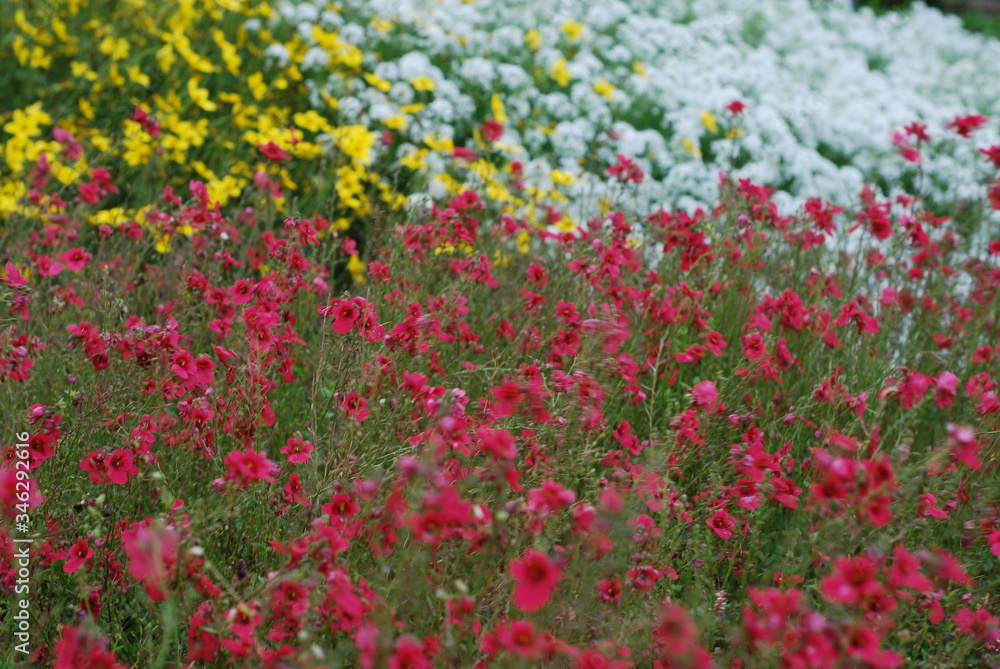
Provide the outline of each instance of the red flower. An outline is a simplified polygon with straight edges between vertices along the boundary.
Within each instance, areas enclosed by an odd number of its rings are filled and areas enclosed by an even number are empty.
[[[487,141],[492,143],[498,141],[502,135],[504,130],[504,125],[495,119],[489,119],[480,126],[480,130]]]
[[[67,624],[62,631],[62,635],[52,651],[55,657],[52,669],[75,669],[85,667],[91,667],[105,669],[125,669],[125,665],[119,663],[115,652],[107,650],[108,643],[106,638],[94,638],[91,632]]]
[[[613,603],[617,602],[622,593],[622,582],[618,579],[606,579],[598,582],[596,586],[598,591],[598,596],[601,601]]]
[[[969,115],[962,117],[957,117],[952,121],[944,126],[947,129],[953,129],[960,137],[969,138],[972,132],[986,124],[988,119],[979,115]]]
[[[125,485],[130,477],[135,477],[139,475],[139,470],[134,464],[134,456],[132,451],[127,449],[116,449],[111,455],[105,458],[105,464],[107,472],[107,479],[113,483],[120,485]]]
[[[128,559],[128,574],[145,585],[147,593],[153,601],[165,601],[166,595],[161,589],[166,586],[169,575],[175,569],[179,539],[177,531],[172,527],[147,522],[143,523],[134,523],[131,528],[122,532],[122,544]]]
[[[706,522],[721,539],[726,540],[731,537],[736,526],[736,521],[728,513],[725,509],[719,509]]]
[[[986,149],[982,148],[977,151],[986,156],[992,162],[994,167],[1000,169],[1000,145],[994,145]]]
[[[266,144],[258,144],[257,147],[265,157],[274,162],[278,162],[291,160],[291,155],[286,152],[282,149],[273,141],[270,141]]]
[[[584,651],[576,660],[574,665],[574,669],[627,669],[633,666],[633,662],[621,661],[612,659],[596,648],[591,648]]]
[[[280,452],[287,455],[289,462],[294,464],[306,462],[311,458],[310,452],[314,450],[313,444],[304,440],[299,434],[287,439],[286,446],[281,448]]]
[[[517,413],[518,409],[524,398],[523,385],[515,380],[509,380],[498,386],[491,389],[490,394],[494,401],[494,413],[499,417],[513,416]]]
[[[86,252],[81,248],[74,248],[59,255],[58,258],[65,266],[69,271],[79,271],[83,269],[92,257],[92,255]]]
[[[722,355],[722,351],[727,348],[727,343],[720,332],[710,331],[704,335],[706,340],[706,347],[716,356]]]
[[[552,562],[546,554],[533,549],[528,549],[521,558],[513,561],[510,565],[511,572],[517,583],[513,593],[513,603],[521,610],[525,612],[531,612],[539,610],[548,603],[561,575],[559,568]]]
[[[979,445],[973,430],[966,426],[947,423],[946,427],[952,456],[958,461],[973,469],[982,469],[982,462],[977,456]]]
[[[740,115],[746,108],[746,104],[739,100],[734,100],[726,106],[726,109],[735,115]]]
[[[712,381],[705,380],[700,382],[693,387],[690,393],[694,401],[694,406],[704,409],[709,412],[717,412],[722,410],[722,406],[718,401],[718,389]]]
[[[76,543],[66,551],[65,556],[68,558],[63,567],[64,573],[73,573],[82,567],[93,557],[94,553],[85,539],[80,538]]]
[[[408,637],[403,637],[398,642],[392,657],[388,661],[388,665],[389,669],[432,669],[433,663],[425,656],[423,646],[413,639]]]
[[[929,592],[933,587],[932,582],[921,573],[919,560],[907,551],[901,543],[895,547],[893,564],[888,577],[887,583],[890,588],[906,587],[919,592]]]
[[[352,392],[346,394],[346,395],[340,406],[346,409],[349,418],[353,418],[360,422],[366,421],[370,414],[367,408],[368,403],[367,399],[360,397],[359,392]]]
[[[238,488],[243,488],[258,480],[262,480],[271,483],[275,481],[275,476],[278,472],[278,467],[263,454],[248,447],[245,451],[235,450],[229,453],[224,459],[224,463],[229,467],[225,477],[225,481],[236,481]]]
[[[242,279],[235,282],[229,290],[233,304],[238,305],[246,304],[253,298],[254,290],[254,285],[250,280]]]
[[[863,556],[855,558],[842,557],[835,560],[835,572],[822,580],[820,587],[821,593],[830,601],[849,604],[853,604],[867,597],[881,592],[882,588],[875,579],[876,573],[876,565],[870,558]]]

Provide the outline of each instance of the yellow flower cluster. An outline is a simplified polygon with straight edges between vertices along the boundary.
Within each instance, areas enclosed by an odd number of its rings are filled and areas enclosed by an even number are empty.
[[[260,206],[277,220],[289,215],[322,215],[343,232],[383,211],[405,209],[409,195],[435,181],[453,195],[469,188],[477,189],[501,210],[542,227],[553,223],[549,205],[566,202],[561,189],[573,184],[575,175],[553,170],[548,188],[523,185],[510,157],[521,148],[485,139],[477,128],[464,148],[431,131],[417,147],[394,140],[392,134],[435,126],[423,117],[439,86],[426,74],[398,83],[411,89],[394,113],[373,118],[341,114],[341,98],[368,89],[392,97],[395,85],[376,73],[377,60],[333,30],[316,25],[304,33],[276,17],[269,2],[254,0],[126,0],[113,6],[79,0],[10,0],[14,10],[9,35],[0,39],[0,82],[6,96],[0,102],[0,225],[50,225],[52,214],[66,214],[96,226],[135,222],[148,229],[156,252],[172,251],[172,237],[198,234],[192,229],[167,229],[150,214],[160,205],[165,185],[184,198],[192,181],[204,182],[212,206]],[[128,198],[103,198],[82,207],[75,193],[97,167],[106,169],[115,183],[129,184]],[[39,164],[62,186],[62,201],[41,203],[28,197]],[[390,40],[396,23],[381,17],[344,16],[346,22],[370,26],[373,40]],[[573,77],[563,57],[541,75],[566,88]],[[584,25],[568,20],[561,28],[566,45],[577,43],[584,37]],[[488,107],[496,124],[509,123],[502,99],[494,93]],[[611,101],[615,98],[615,86],[601,79],[593,90]],[[364,281],[365,262],[355,257],[348,269],[357,281]],[[524,37],[530,50],[542,48],[542,34],[531,30]],[[575,223],[564,216],[554,224],[563,230],[575,230]],[[526,252],[527,239],[520,239],[517,247]]]

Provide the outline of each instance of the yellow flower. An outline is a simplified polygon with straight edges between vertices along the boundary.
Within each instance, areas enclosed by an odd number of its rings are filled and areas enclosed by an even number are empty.
[[[400,108],[402,113],[406,114],[411,115],[418,113],[426,108],[426,104],[422,103],[415,103],[411,104],[405,105]]]
[[[124,38],[118,38],[117,40],[110,36],[106,36],[98,46],[99,51],[105,55],[109,56],[115,61],[123,60],[128,57],[130,48],[128,41]]]
[[[327,119],[314,110],[310,110],[307,112],[293,114],[293,121],[296,127],[307,130],[311,132],[331,132],[332,129]]]
[[[52,174],[58,181],[64,185],[71,183],[79,177],[82,176],[86,169],[85,165],[80,164],[84,161],[79,161],[72,166],[53,161],[52,168]]]
[[[614,93],[616,89],[613,85],[608,82],[603,78],[601,78],[593,84],[593,90],[607,100],[612,101],[615,99]]]
[[[98,76],[96,72],[92,71],[87,63],[76,61],[70,62],[72,77],[84,78],[90,81],[96,80]]]
[[[435,82],[425,75],[421,75],[421,76],[410,79],[410,83],[416,91],[422,91],[433,92],[435,89]]]
[[[561,26],[561,30],[568,41],[575,42],[582,38],[584,27],[584,25],[573,20],[569,19]]]
[[[432,135],[427,135],[424,139],[425,144],[432,150],[441,152],[442,151],[450,151],[454,146],[452,140],[442,135],[434,134]]]
[[[570,217],[564,214],[556,224],[554,225],[560,230],[564,232],[573,233],[577,232],[578,228],[574,221]]]
[[[37,102],[22,110],[14,110],[11,121],[3,126],[4,131],[13,136],[25,138],[35,137],[41,134],[41,125],[48,125],[52,123],[51,117],[41,109],[41,102]]]
[[[30,50],[25,45],[25,41],[23,37],[19,35],[12,41],[12,48],[18,61],[21,66],[27,66],[30,58]]]
[[[113,141],[109,137],[99,134],[95,134],[90,137],[90,144],[96,149],[101,152],[107,151],[110,147]]]
[[[212,112],[217,110],[217,104],[209,99],[209,93],[208,89],[200,88],[194,78],[188,79],[187,89],[190,99],[195,105],[208,112]]]
[[[391,83],[385,80],[373,73],[365,73],[363,77],[370,85],[387,94],[391,88]]]
[[[82,98],[78,99],[78,104],[81,113],[86,119],[91,120],[95,119],[95,114],[93,106],[89,102]]]
[[[705,109],[700,111],[702,123],[709,132],[714,133],[718,131],[718,126],[715,115],[709,110]]]
[[[176,52],[170,44],[166,44],[156,51],[156,55],[157,61],[161,71],[166,74],[171,70],[176,59]]]
[[[491,98],[491,109],[495,120],[501,123],[505,123],[508,119],[503,103],[498,94],[494,93]]]
[[[32,49],[30,55],[29,66],[33,68],[42,69],[48,69],[51,65],[51,58],[41,46],[36,45]]]
[[[554,184],[566,186],[575,184],[577,180],[573,175],[563,171],[557,170],[552,170],[550,173],[550,177]]]
[[[598,199],[598,208],[602,215],[606,215],[610,213],[612,205],[612,201],[610,197],[606,196],[600,196]]]
[[[15,180],[9,181],[5,180],[0,183],[0,213],[12,213],[17,211],[19,201],[26,193],[27,188],[24,182],[20,180]]]
[[[643,78],[647,78],[647,72],[646,74],[644,63],[637,61],[633,65],[633,71],[638,75]]]
[[[683,147],[687,150],[694,156],[700,158],[702,155],[700,148],[691,140],[685,137],[682,141]]]
[[[227,70],[235,76],[239,76],[239,68],[242,63],[242,59],[237,52],[236,46],[226,41],[224,33],[217,29],[213,31],[213,40],[220,49],[222,54],[222,58]]]
[[[516,239],[516,246],[518,251],[522,254],[528,254],[530,251],[530,235],[527,230],[521,230],[521,231]]]
[[[330,65],[342,65],[351,69],[356,70],[361,67],[365,56],[360,49],[340,39],[338,33],[326,33],[318,24],[313,26],[312,36],[318,45],[326,51],[330,58]]]
[[[210,180],[207,186],[210,202],[218,202],[221,206],[225,206],[232,199],[239,197],[243,188],[247,184],[246,180],[227,175],[220,180]]]
[[[384,119],[383,123],[388,129],[401,131],[405,130],[408,125],[407,117],[401,114]]]
[[[131,65],[128,70],[128,75],[130,80],[144,87],[149,87],[151,81],[148,75],[143,74],[138,66],[139,65]]]
[[[215,180],[216,176],[214,172],[209,169],[202,161],[192,161],[191,166],[204,180]]]
[[[356,210],[360,210],[364,204],[361,199],[364,189],[361,179],[363,174],[350,165],[345,165],[337,169],[337,180],[335,186],[341,205]]]
[[[354,161],[362,165],[369,165],[371,161],[371,152],[376,140],[375,133],[368,131],[362,124],[335,128],[331,134],[336,142],[339,149]]]
[[[258,101],[262,99],[266,92],[268,87],[264,80],[263,74],[259,72],[247,77],[247,83],[254,99]]]
[[[351,255],[348,261],[347,268],[351,274],[353,281],[357,284],[364,284],[366,281],[366,274],[367,268],[365,263],[356,255]]]
[[[427,166],[424,158],[428,151],[421,149],[408,154],[400,159],[400,163],[404,166],[412,170],[416,171]]]
[[[741,137],[743,134],[742,130],[738,128],[733,128],[726,132],[725,138],[730,139],[735,139]]]
[[[99,211],[87,218],[91,224],[95,226],[106,225],[113,227],[120,226],[125,220],[125,214],[124,209],[119,207]]]
[[[156,251],[161,254],[166,254],[170,252],[172,247],[170,241],[170,234],[164,233],[159,235],[155,248]]]
[[[572,76],[566,65],[568,61],[564,58],[560,58],[552,67],[549,72],[549,76],[559,84],[559,86],[563,87],[567,86]]]
[[[377,15],[371,18],[371,26],[377,31],[382,32],[388,32],[394,26],[394,22],[389,19],[383,19]]]
[[[26,152],[29,140],[22,137],[14,137],[6,142],[4,146],[4,155],[8,166],[13,173],[19,173],[22,169],[27,159]]]
[[[540,32],[534,29],[530,29],[525,35],[525,42],[529,49],[533,51],[538,51],[542,45],[542,36]]]

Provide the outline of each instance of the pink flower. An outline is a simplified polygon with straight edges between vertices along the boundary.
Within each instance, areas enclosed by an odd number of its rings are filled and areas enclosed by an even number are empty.
[[[36,258],[36,264],[40,275],[45,276],[54,276],[59,274],[63,269],[63,264],[54,260],[48,256],[43,255]]]
[[[289,462],[294,464],[306,462],[311,458],[310,452],[314,450],[313,444],[304,440],[299,434],[287,439],[286,446],[281,449],[281,453],[286,454]]]
[[[498,141],[503,134],[504,128],[503,124],[494,119],[489,119],[480,126],[480,130],[484,138],[487,141],[492,143]]]
[[[253,298],[254,292],[254,286],[252,282],[246,279],[242,279],[235,282],[229,290],[233,304],[238,305],[246,304]]]
[[[134,523],[131,528],[122,532],[122,544],[128,559],[128,573],[135,579],[143,583],[150,598],[157,602],[166,600],[166,596],[162,589],[166,584],[169,575],[176,565],[177,551],[179,540],[177,532],[173,527],[160,524],[153,524],[148,521],[144,523]]]
[[[838,557],[834,563],[835,572],[822,580],[820,584],[820,590],[824,597],[830,601],[849,604],[855,603],[871,595],[881,593],[882,589],[876,579],[877,565],[869,558],[864,555],[856,558]]]
[[[64,573],[72,573],[78,570],[82,567],[93,557],[94,553],[85,539],[80,538],[76,543],[66,551],[65,555],[68,559],[63,566]]]
[[[332,300],[329,306],[317,307],[317,311],[326,318],[330,317],[334,318],[333,329],[337,334],[347,334],[359,323],[365,324],[366,320],[368,302],[362,298],[354,298],[350,300],[342,300],[338,299]]]
[[[81,248],[74,248],[59,255],[58,259],[62,261],[66,268],[71,271],[79,271],[83,269],[92,257],[92,255],[86,252]]]
[[[718,390],[713,382],[705,380],[700,382],[694,386],[690,392],[696,407],[703,408],[710,412],[719,410],[722,406],[718,404]]]
[[[340,404],[341,407],[347,410],[348,417],[356,419],[359,422],[365,422],[371,413],[367,408],[368,403],[367,399],[360,397],[359,392],[351,392],[346,395],[344,399]]]
[[[105,463],[107,475],[107,479],[113,483],[123,485],[128,481],[129,477],[138,477],[139,471],[134,464],[133,455],[133,451],[126,449],[116,449],[110,456],[105,458]]]
[[[502,384],[491,389],[490,394],[494,401],[494,411],[497,417],[513,416],[517,413],[518,409],[524,398],[524,393],[522,384],[512,380],[508,380]]]
[[[706,522],[719,537],[725,540],[731,537],[736,526],[736,520],[724,509],[718,509]]]
[[[561,575],[559,568],[554,564],[546,554],[533,549],[528,549],[521,558],[511,562],[510,567],[511,572],[517,584],[513,593],[513,603],[521,610],[525,612],[532,612],[541,609],[548,603]]]
[[[969,115],[962,117],[955,117],[953,121],[945,125],[945,129],[953,129],[960,137],[969,138],[972,132],[986,124],[988,119],[979,115]]]
[[[256,451],[252,448],[248,448],[244,451],[236,450],[231,452],[223,459],[228,468],[225,479],[229,481],[235,481],[240,488],[245,487],[256,481],[262,480],[269,483],[273,483],[279,468],[262,453]]]

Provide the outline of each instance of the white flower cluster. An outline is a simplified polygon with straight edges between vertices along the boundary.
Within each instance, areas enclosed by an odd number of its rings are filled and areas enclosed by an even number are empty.
[[[933,139],[952,138],[941,152],[925,157],[921,166],[930,195],[948,199],[980,197],[991,165],[975,149],[998,142],[996,118],[1000,117],[1000,42],[963,31],[959,20],[918,3],[909,13],[877,17],[869,10],[853,11],[848,0],[473,0],[345,0],[340,14],[306,2],[280,4],[279,13],[309,45],[314,23],[365,51],[365,67],[392,86],[349,89],[338,76],[311,78],[315,105],[322,105],[320,91],[338,98],[341,120],[366,123],[388,119],[419,97],[414,81],[433,81],[432,101],[400,133],[409,152],[423,146],[428,133],[464,139],[490,115],[490,98],[497,93],[508,117],[500,143],[526,164],[525,179],[543,186],[554,168],[579,177],[565,192],[590,201],[613,187],[604,171],[620,153],[634,159],[647,175],[634,200],[647,205],[689,208],[714,202],[720,169],[778,188],[777,204],[792,208],[813,195],[844,203],[855,202],[864,182],[894,184],[913,166],[891,145],[891,133],[918,119],[927,124]],[[992,121],[967,140],[943,128],[957,115],[982,114]],[[323,50],[311,50],[303,69],[323,70]],[[735,99],[748,107],[737,119],[724,109]],[[426,160],[429,171],[445,169],[446,156]],[[280,60],[288,55],[277,48],[270,56]]]

